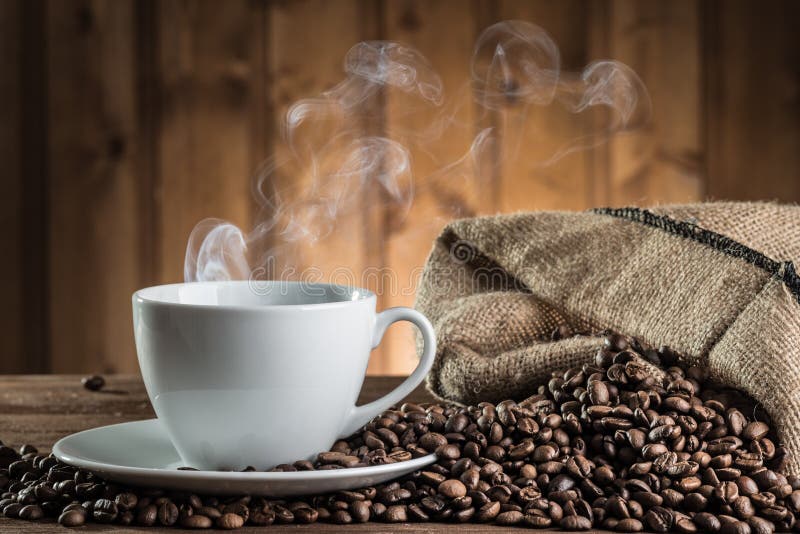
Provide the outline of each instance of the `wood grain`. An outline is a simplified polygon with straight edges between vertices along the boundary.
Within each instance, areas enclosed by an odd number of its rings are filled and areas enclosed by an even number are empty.
[[[773,0],[759,3],[757,9],[747,1],[703,2],[705,105],[708,186],[707,193],[711,198],[737,200],[758,199],[800,202],[800,78],[797,73],[800,62],[800,41],[794,23],[800,15],[800,3]]]
[[[24,59],[20,58],[21,123],[20,136],[22,147],[21,157],[22,201],[22,222],[23,228],[21,257],[23,268],[21,287],[23,294],[22,316],[23,358],[27,369],[39,372],[51,370],[49,316],[50,299],[48,274],[50,259],[48,242],[50,217],[48,199],[49,180],[48,170],[50,166],[48,150],[49,112],[48,100],[49,78],[47,63],[47,8],[44,0],[21,2],[22,19],[21,23],[22,41],[21,48],[24,52]]]
[[[630,132],[616,135],[596,150],[607,152],[603,160],[608,164],[595,169],[595,175],[606,174],[609,183],[598,202],[609,205],[647,205],[660,202],[694,202],[702,199],[704,192],[703,159],[703,138],[700,19],[699,3],[694,1],[674,2],[616,0],[606,4],[607,12],[602,21],[605,27],[605,39],[601,45],[593,47],[592,57],[613,58],[631,67],[644,82],[651,102],[652,115],[649,123]]]
[[[0,81],[0,159],[3,163],[3,170],[0,174],[0,191],[4,192],[0,200],[0,249],[10,252],[5,261],[0,262],[0,293],[6,296],[6,303],[0,310],[0,354],[21,354],[23,350],[23,293],[21,281],[24,273],[22,257],[23,245],[23,199],[20,131],[22,114],[21,109],[22,97],[19,76],[1,76]],[[17,1],[3,0],[0,4],[0,55],[8,72],[22,73],[21,41],[21,6]],[[0,363],[0,372],[10,372],[37,371],[37,369],[27,369],[26,360],[19,358],[1,358]]]
[[[182,282],[187,240],[194,226],[204,218],[213,217],[228,220],[246,231],[251,223],[251,177],[254,170],[251,143],[251,118],[258,92],[254,86],[257,71],[261,68],[259,49],[264,40],[257,30],[261,28],[258,4],[245,0],[231,0],[222,10],[217,2],[206,0],[187,2],[170,0],[157,3],[157,18],[159,30],[159,77],[161,100],[158,158],[158,173],[159,255],[161,263],[158,275],[161,282]]]
[[[49,267],[51,346],[51,369],[57,372],[69,369],[108,371],[136,369],[132,340],[130,296],[140,283],[137,238],[139,232],[138,181],[135,170],[137,122],[133,25],[133,2],[127,1],[111,4],[99,1],[55,2],[48,4],[47,41],[58,44],[48,48],[49,108],[49,160],[57,163],[49,165]]]
[[[222,10],[214,0],[0,0],[0,60],[6,69],[0,84],[0,220],[3,230],[0,246],[8,258],[0,264],[0,291],[7,298],[0,314],[0,372],[135,370],[128,295],[138,287],[181,280],[185,247],[190,230],[203,217],[221,217],[249,230],[256,217],[250,187],[259,164],[269,155],[286,155],[278,142],[283,111],[295,100],[315,95],[343,78],[342,57],[352,45],[364,39],[401,39],[428,56],[451,94],[467,79],[473,38],[491,22],[518,18],[541,26],[560,46],[562,68],[575,73],[592,60],[613,57],[634,67],[648,87],[654,108],[649,130],[564,157],[552,165],[539,165],[565,142],[591,133],[603,116],[570,115],[557,105],[526,109],[510,101],[501,112],[484,115],[467,108],[465,124],[449,129],[437,145],[411,147],[419,179],[461,154],[474,133],[494,125],[502,139],[491,160],[491,179],[478,187],[447,180],[428,180],[408,218],[389,208],[381,188],[364,188],[355,211],[341,217],[333,233],[315,243],[304,241],[297,251],[279,251],[279,261],[315,268],[320,277],[381,289],[380,307],[413,302],[413,295],[399,293],[414,277],[446,215],[530,209],[583,209],[593,205],[644,204],[712,199],[800,201],[800,113],[797,69],[800,47],[794,25],[799,5],[789,0],[742,1],[524,0],[416,1],[230,0]],[[393,328],[369,364],[371,373],[406,373],[415,363],[407,325]],[[410,108],[388,91],[380,94],[359,130],[372,136],[392,132]],[[269,186],[290,191],[308,185],[302,173],[278,172]],[[394,271],[395,289],[381,283],[387,269]],[[411,124],[416,128],[432,116],[430,112]]]

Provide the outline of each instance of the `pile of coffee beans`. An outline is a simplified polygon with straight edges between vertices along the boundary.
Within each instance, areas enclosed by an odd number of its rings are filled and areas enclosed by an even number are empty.
[[[787,451],[777,445],[765,414],[742,394],[713,384],[701,367],[679,367],[677,355],[667,348],[645,349],[632,339],[609,334],[593,362],[556,375],[528,399],[463,407],[407,404],[382,414],[349,439],[340,441],[315,459],[275,467],[281,471],[348,468],[396,462],[436,452],[437,463],[396,481],[379,486],[283,501],[258,497],[221,498],[165,491],[121,488],[24,445],[20,450],[0,446],[0,508],[5,516],[33,520],[51,517],[64,526],[79,526],[86,522],[233,529],[248,525],[326,522],[345,524],[368,522],[471,522],[575,530],[599,528],[622,531],[754,533],[785,531],[800,527],[800,479],[781,474]]]

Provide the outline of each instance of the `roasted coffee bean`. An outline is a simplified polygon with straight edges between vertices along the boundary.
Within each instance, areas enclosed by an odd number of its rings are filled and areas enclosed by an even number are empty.
[[[741,434],[742,438],[748,440],[759,440],[765,437],[769,431],[769,427],[764,423],[759,421],[755,421],[746,425]]]
[[[75,509],[74,509],[63,512],[58,518],[58,523],[63,526],[68,527],[75,527],[80,526],[84,524],[86,519],[86,513]]]
[[[500,512],[501,508],[501,503],[497,501],[490,501],[479,508],[476,515],[476,519],[480,522],[487,522],[492,520],[497,517]]]
[[[318,520],[319,514],[317,510],[306,505],[304,505],[292,511],[294,520],[298,523],[303,524],[308,524],[316,522]],[[351,516],[353,516],[352,510],[355,508],[360,510],[361,515],[359,515],[360,519],[366,513],[368,518],[369,505],[362,501],[358,501],[351,504]]]
[[[136,522],[142,525],[147,526],[152,526],[157,521],[158,517],[158,508],[155,504],[151,504],[140,509],[138,513],[137,512]]]
[[[693,519],[694,523],[703,530],[711,532],[718,532],[722,526],[719,518],[718,517],[707,512],[700,512],[695,515]]]
[[[751,529],[752,534],[772,534],[775,530],[775,526],[772,522],[762,518],[754,516],[749,518],[747,522]]]
[[[751,529],[748,523],[741,521],[731,521],[723,523],[720,529],[720,534],[751,534]]]
[[[407,511],[405,506],[401,505],[394,505],[388,507],[383,515],[385,521],[392,523],[396,523],[403,522],[407,521]]]
[[[128,492],[118,494],[115,498],[114,501],[118,509],[123,511],[130,510],[135,508],[138,502],[138,498],[135,493]],[[199,508],[199,501],[198,506]]]
[[[217,528],[228,530],[232,530],[240,528],[244,525],[244,519],[240,515],[233,513],[224,513],[221,517],[216,520],[215,524]]]
[[[166,526],[173,526],[177,521],[179,513],[177,506],[170,501],[165,501],[158,506],[157,511],[157,519],[160,524]]]
[[[336,524],[348,524],[352,523],[352,516],[345,510],[340,509],[333,512],[330,517],[330,521]]]
[[[731,504],[739,497],[738,488],[735,482],[730,481],[726,481],[719,484],[719,485],[714,491],[714,497],[719,501],[725,504]]]
[[[105,380],[102,376],[96,375],[90,375],[92,376],[87,376],[81,379],[81,382],[84,388],[91,391],[98,391],[105,386]]]
[[[436,450],[439,447],[447,444],[447,439],[441,434],[430,432],[423,435],[419,438],[419,445],[427,450],[432,451]]]
[[[44,512],[40,506],[35,504],[28,504],[20,509],[18,513],[18,518],[26,520],[36,520],[40,519],[44,516]]]
[[[212,519],[203,515],[193,514],[181,518],[179,523],[182,528],[197,529],[204,529],[211,528],[213,524]]]
[[[99,499],[94,504],[92,513],[94,520],[100,523],[111,523],[116,519],[118,511],[116,503],[108,499]]]
[[[461,457],[461,452],[458,446],[454,444],[446,444],[439,447],[435,450],[435,453],[440,460],[455,460]]]
[[[679,532],[686,534],[693,534],[698,532],[698,528],[692,521],[689,517],[682,515],[676,518],[674,529]]]
[[[643,530],[643,526],[642,522],[637,519],[633,518],[626,518],[620,520],[617,524],[615,529],[621,532],[639,532]]]
[[[503,512],[496,516],[495,521],[498,525],[509,526],[515,525],[521,522],[523,518],[523,514],[519,511],[512,510],[514,511],[509,511]]]
[[[585,478],[589,477],[594,466],[592,462],[583,456],[571,456],[566,463],[566,470],[574,477],[581,478]]]
[[[672,527],[674,519],[674,514],[672,511],[660,506],[655,506],[648,510],[644,517],[644,521],[650,529],[656,532],[668,532]]]
[[[578,515],[570,515],[562,518],[559,523],[559,524],[563,530],[580,531],[592,529],[592,522],[588,518]]]
[[[730,505],[734,512],[736,516],[740,518],[745,520],[753,516],[756,512],[754,507],[750,498],[746,496],[740,496],[735,500]]]
[[[465,496],[467,492],[467,488],[460,480],[451,479],[443,482],[438,486],[437,491],[444,496],[452,499],[455,498]]]
[[[524,515],[521,524],[524,526],[532,528],[546,528],[552,526],[553,520],[542,511],[538,510],[532,510]]]
[[[365,501],[354,501],[349,508],[350,514],[354,521],[358,523],[363,523],[368,521],[370,517],[370,504]],[[314,521],[318,519],[318,514],[314,517]],[[304,522],[302,518],[298,518],[300,522]],[[298,513],[296,510],[295,514],[296,518]],[[308,523],[313,521],[304,521]]]

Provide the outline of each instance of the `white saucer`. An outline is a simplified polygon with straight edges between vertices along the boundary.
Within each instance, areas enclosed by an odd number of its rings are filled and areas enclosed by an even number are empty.
[[[95,473],[105,479],[125,484],[169,489],[216,495],[240,495],[247,494],[278,497],[323,493],[369,486],[384,482],[415,471],[436,461],[434,454],[407,461],[369,467],[316,471],[278,472],[233,472],[177,470],[183,463],[158,420],[152,419],[100,427],[80,432],[61,439],[53,447],[53,454],[63,462]]]

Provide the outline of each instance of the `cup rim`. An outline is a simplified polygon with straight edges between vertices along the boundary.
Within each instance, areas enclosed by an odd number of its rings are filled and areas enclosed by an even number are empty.
[[[303,309],[316,309],[337,308],[376,299],[375,293],[367,289],[342,284],[278,280],[261,281],[253,282],[249,280],[232,280],[230,281],[204,281],[161,284],[138,289],[133,293],[132,298],[134,304],[144,304],[192,309],[221,310],[244,310],[253,311]],[[357,299],[314,303],[252,305],[248,304],[237,305],[231,304],[220,305],[214,304],[202,304],[178,302],[164,300],[144,295],[148,292],[170,287],[176,287],[194,285],[212,285],[249,286],[253,283],[262,284],[283,284],[291,286],[306,285],[310,287],[326,288],[344,292],[355,293],[359,295]]]

